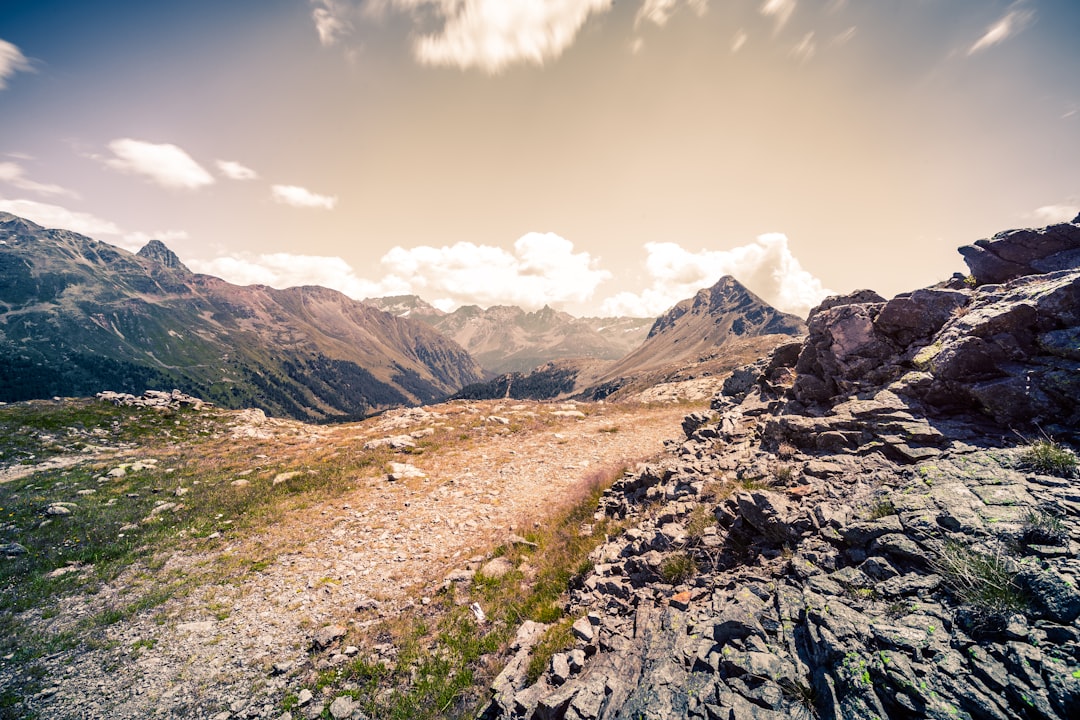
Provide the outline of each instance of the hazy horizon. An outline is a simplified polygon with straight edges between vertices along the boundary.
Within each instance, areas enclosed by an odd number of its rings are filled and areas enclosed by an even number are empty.
[[[1080,5],[1064,0],[888,2],[884,0],[443,0],[197,0],[179,5],[12,0],[0,7],[0,207],[48,227],[64,227],[132,250],[160,238],[190,267],[240,284],[325,285],[357,298],[415,294],[445,310],[462,304],[552,306],[579,316],[656,315],[727,273],[782,310],[802,314],[826,293],[869,287],[887,296],[935,282],[965,268],[954,248],[1005,229],[1068,221],[1080,212],[1080,47]]]

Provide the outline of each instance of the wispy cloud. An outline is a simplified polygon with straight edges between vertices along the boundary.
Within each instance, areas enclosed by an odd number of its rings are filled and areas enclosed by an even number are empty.
[[[969,49],[967,53],[969,56],[1003,42],[1028,27],[1035,20],[1035,11],[1028,8],[1026,0],[1011,5],[1005,14],[988,28],[984,33]]]
[[[6,81],[17,72],[23,71],[26,72],[32,70],[31,63],[17,46],[7,41],[0,39],[0,90],[6,89]]]
[[[796,8],[796,0],[765,0],[759,10],[762,15],[767,16],[775,17],[775,32],[779,32],[787,23],[794,12]]]
[[[337,0],[311,0],[313,5],[312,16],[321,43],[325,46],[334,45],[348,35],[353,29],[348,17],[350,6]]]
[[[273,185],[271,189],[273,199],[277,202],[299,208],[332,210],[337,205],[337,197],[317,194],[303,187],[291,185]]]
[[[255,171],[235,161],[219,160],[214,161],[219,171],[226,178],[240,181],[253,180],[259,177]]]
[[[111,141],[108,147],[115,156],[105,161],[108,166],[123,172],[143,176],[163,187],[173,189],[196,189],[216,183],[213,176],[182,149],[173,144],[159,144],[126,138]]]
[[[47,228],[59,228],[69,230],[90,236],[103,235],[121,235],[122,231],[115,223],[97,217],[92,214],[70,210],[61,206],[24,199],[7,199],[0,197],[0,209],[30,220]]]
[[[746,31],[740,28],[736,33],[733,39],[731,47],[731,53],[733,54],[737,53],[741,50],[748,40],[748,35]]]
[[[256,255],[245,254],[187,262],[193,270],[216,275],[238,284],[263,284],[280,288],[298,285],[315,284],[333,288],[357,299],[407,293],[418,294],[448,310],[464,304],[494,305],[513,304],[529,309],[570,302],[583,302],[591,298],[597,286],[611,277],[611,272],[596,267],[597,261],[586,252],[575,252],[571,242],[551,233],[529,233],[516,241],[512,250],[464,242],[442,247],[423,246],[408,248],[396,247],[380,259],[381,277],[373,280],[359,277],[351,266],[340,257],[299,255],[283,253]]]
[[[789,54],[801,62],[805,63],[812,59],[816,53],[816,43],[814,39],[815,32],[811,31],[804,35],[800,41],[791,50]]]
[[[560,56],[573,41],[590,14],[609,10],[614,0],[561,0],[557,2],[542,2],[538,0],[402,0],[402,4],[427,6],[441,17],[444,26],[438,32],[420,35],[415,41],[414,50],[416,56],[422,63],[439,66],[455,66],[463,69],[478,68],[489,73],[498,73],[511,64],[522,62],[541,65]]]
[[[687,4],[699,17],[704,15],[708,8],[708,0],[659,0],[644,0],[635,17],[635,28],[643,22],[648,21],[660,26],[664,26],[680,4]]]
[[[728,250],[691,252],[674,243],[646,243],[646,270],[651,280],[650,286],[640,293],[623,292],[605,300],[602,307],[603,314],[646,317],[659,315],[681,300],[694,295],[699,289],[713,285],[723,275],[732,275],[754,292],[778,309],[803,316],[831,292],[824,288],[820,280],[802,268],[790,250],[787,237],[779,232],[759,236],[756,242]]]
[[[19,164],[12,162],[1,162],[0,167],[0,182],[4,182],[19,189],[47,196],[60,196],[77,197],[76,193],[57,185],[40,183],[26,177],[24,168]]]
[[[1080,214],[1080,206],[1072,204],[1059,204],[1040,207],[1033,211],[1032,216],[1035,221],[1038,225],[1047,225],[1070,222]]]

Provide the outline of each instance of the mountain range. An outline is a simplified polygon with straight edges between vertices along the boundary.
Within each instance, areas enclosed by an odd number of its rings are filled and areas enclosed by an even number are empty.
[[[462,306],[450,313],[442,312],[415,295],[369,298],[365,302],[393,314],[425,322],[466,349],[486,371],[492,374],[527,372],[540,365],[555,360],[586,358],[602,360],[618,360],[639,346],[654,323],[654,318],[609,317],[603,318],[579,318],[546,306],[534,312],[528,312],[517,306],[494,306],[484,309],[474,305]]]
[[[0,213],[0,401],[45,397],[89,395],[104,389],[139,393],[148,388],[176,388],[227,407],[258,407],[269,413],[310,420],[360,416],[391,407],[435,401],[482,376],[482,369],[464,349],[423,323],[393,316],[323,287],[298,287],[280,290],[258,285],[240,287],[211,276],[193,273],[162,243],[152,240],[137,255],[65,230],[49,230],[10,214]]]
[[[806,332],[806,324],[799,318],[775,309],[730,276],[724,276],[716,284],[677,304],[653,322],[643,343],[615,362],[575,359],[550,361],[528,373],[512,372],[462,390],[459,396],[474,399],[504,397],[543,399],[574,396],[589,399],[620,398],[654,385],[689,379],[704,375],[721,375]]]
[[[229,408],[257,407],[272,415],[317,421],[365,416],[392,407],[430,403],[450,396],[615,399],[657,384],[724,373],[806,330],[800,318],[778,312],[729,276],[677,305],[659,318],[578,318],[546,306],[532,313],[515,306],[463,306],[448,314],[413,295],[357,300],[318,285],[278,289],[260,285],[238,286],[212,276],[194,273],[165,244],[153,239],[136,254],[66,230],[47,229],[8,213],[0,215],[0,401],[93,394],[105,390],[139,393],[147,389],[178,389]]]

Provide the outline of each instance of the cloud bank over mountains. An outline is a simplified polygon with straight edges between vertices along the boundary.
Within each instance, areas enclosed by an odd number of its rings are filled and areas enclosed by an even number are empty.
[[[379,260],[380,278],[363,278],[341,257],[301,255],[285,253],[220,256],[211,260],[184,260],[195,271],[213,274],[238,284],[263,284],[275,287],[316,284],[331,287],[357,299],[400,294],[417,294],[445,311],[464,305],[517,305],[532,311],[548,304],[557,307],[592,305],[604,315],[654,317],[725,275],[732,275],[779,310],[803,315],[830,293],[815,276],[805,270],[791,252],[786,235],[775,233],[762,235],[754,242],[727,250],[689,251],[674,242],[647,243],[644,269],[648,284],[640,293],[622,292],[603,298],[602,287],[614,274],[601,266],[601,259],[574,249],[573,243],[556,233],[526,233],[514,243],[513,250],[465,242],[439,247],[393,248]]]

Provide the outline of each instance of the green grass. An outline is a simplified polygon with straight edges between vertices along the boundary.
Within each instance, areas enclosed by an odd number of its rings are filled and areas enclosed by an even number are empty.
[[[1022,542],[1029,544],[1060,546],[1068,544],[1069,536],[1069,531],[1060,517],[1036,510],[1029,510],[1024,517],[1021,533]]]
[[[972,607],[989,623],[1000,622],[1013,613],[1027,613],[1030,609],[1030,600],[1021,589],[1016,580],[1018,573],[1011,558],[1002,550],[990,553],[981,552],[955,541],[949,540],[932,564],[942,576],[946,584],[961,603]]]
[[[660,568],[660,577],[666,583],[674,585],[684,582],[694,577],[698,571],[698,566],[693,556],[688,553],[677,553],[665,559]]]
[[[1031,443],[1026,446],[1021,454],[1019,463],[1021,468],[1028,469],[1040,474],[1057,476],[1066,478],[1075,476],[1077,472],[1077,459],[1075,454],[1069,449],[1050,439],[1043,439]]]

